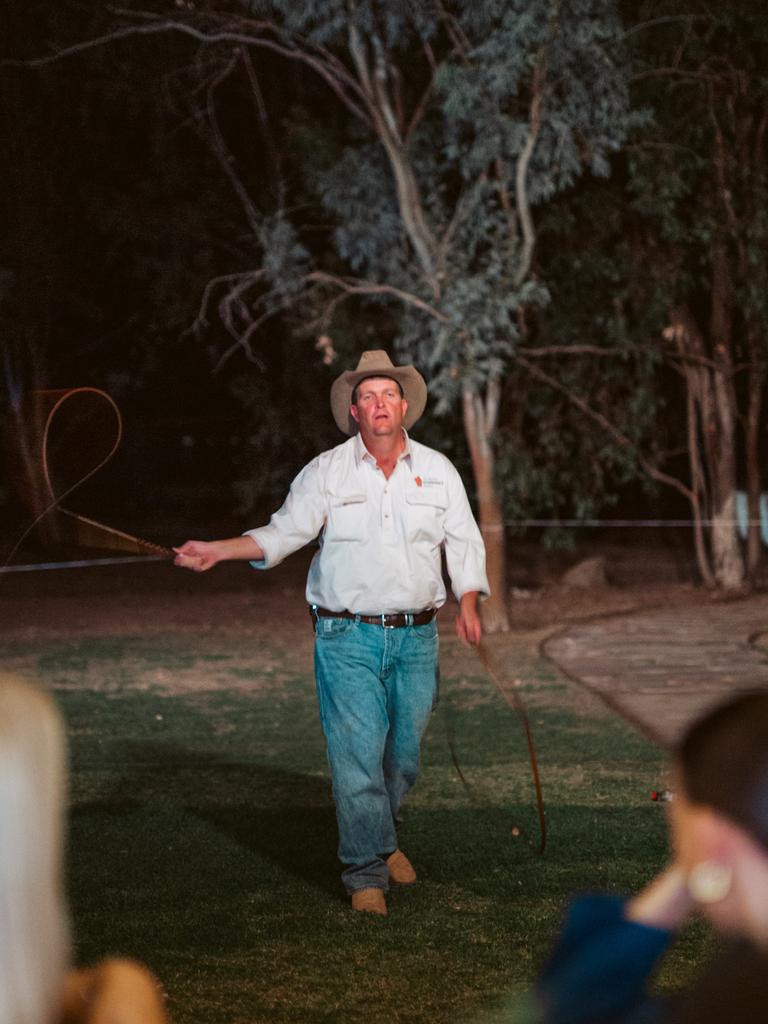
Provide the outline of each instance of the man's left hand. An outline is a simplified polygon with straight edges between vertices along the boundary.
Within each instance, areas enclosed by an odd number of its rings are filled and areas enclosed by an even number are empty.
[[[459,613],[456,619],[456,631],[459,638],[464,643],[476,646],[480,642],[482,634],[482,626],[477,608],[478,592],[468,592],[462,596],[459,607]]]

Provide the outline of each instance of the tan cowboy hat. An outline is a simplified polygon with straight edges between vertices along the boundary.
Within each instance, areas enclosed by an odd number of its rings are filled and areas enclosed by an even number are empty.
[[[408,406],[403,422],[404,427],[408,429],[414,425],[423,413],[427,398],[427,386],[422,376],[412,365],[404,366],[395,366],[384,350],[370,350],[363,353],[355,370],[344,371],[334,382],[331,388],[331,407],[334,418],[340,430],[349,435],[357,432],[357,424],[350,414],[352,393],[356,385],[365,378],[374,377],[382,377],[395,380],[401,385]]]

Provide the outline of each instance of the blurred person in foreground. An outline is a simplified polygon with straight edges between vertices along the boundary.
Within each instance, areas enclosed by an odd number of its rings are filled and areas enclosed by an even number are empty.
[[[739,695],[706,714],[688,730],[675,752],[672,772],[674,799],[668,804],[672,854],[669,864],[640,894],[628,900],[610,895],[585,896],[573,902],[554,950],[527,1004],[526,1019],[545,1024],[737,1024],[765,1020],[768,1001],[768,691]],[[686,919],[699,911],[727,942],[690,990],[667,997],[650,995],[648,985],[660,960]]]
[[[63,885],[63,855],[66,790],[66,755],[63,723],[53,701],[38,688],[14,676],[0,673],[0,1024],[167,1024],[162,995],[153,976],[138,963],[111,958],[92,968],[72,970],[68,914]]]
[[[406,430],[418,420],[427,402],[426,382],[413,366],[395,366],[383,350],[364,351],[356,368],[342,373],[331,387],[331,408],[337,424],[348,440],[312,460],[293,481],[287,499],[268,524],[239,537],[209,542],[189,541],[177,549],[176,565],[201,572],[226,559],[246,559],[256,568],[269,569],[320,535],[320,546],[310,565],[306,593],[315,629],[315,675],[321,722],[326,741],[339,833],[338,855],[345,867],[342,880],[354,910],[387,915],[385,894],[391,881],[405,886],[416,882],[416,870],[399,846],[397,830],[402,802],[419,775],[421,740],[437,698],[438,670],[437,612],[447,598],[440,561],[443,550],[454,593],[459,604],[455,630],[462,641],[477,644],[482,636],[477,599],[489,593],[483,542],[457,469],[442,454],[410,438]]]

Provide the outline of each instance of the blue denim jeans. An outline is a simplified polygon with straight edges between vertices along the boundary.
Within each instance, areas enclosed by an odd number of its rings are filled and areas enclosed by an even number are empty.
[[[438,634],[436,620],[422,626],[387,628],[350,619],[319,617],[315,629],[315,672],[321,722],[326,741],[339,831],[338,857],[346,867],[341,878],[348,893],[367,887],[388,888],[388,871],[385,860],[398,846],[396,830],[401,802],[418,777],[421,739],[437,699]]]

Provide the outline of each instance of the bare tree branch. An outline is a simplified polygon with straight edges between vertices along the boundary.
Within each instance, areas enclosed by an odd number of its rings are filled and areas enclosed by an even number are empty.
[[[39,67],[133,36],[175,33],[186,35],[205,45],[227,43],[270,50],[290,59],[300,61],[315,70],[353,115],[367,124],[369,120],[356,95],[359,91],[357,83],[348,73],[340,74],[338,61],[328,62],[325,57],[289,44],[243,31],[228,29],[213,31],[205,31],[185,22],[170,19],[156,20],[159,16],[151,12],[115,11],[124,16],[147,19],[147,23],[136,24],[114,29],[99,36],[63,47],[51,55],[25,60],[7,60],[0,63],[12,66]],[[276,31],[276,26],[267,22],[254,23],[259,31]]]
[[[373,39],[375,57],[373,69],[372,81],[376,105],[386,125],[390,137],[399,146],[403,145],[399,121],[393,108],[387,89],[389,77],[383,44],[374,34]]]
[[[234,157],[225,142],[219,126],[214,97],[216,88],[228,78],[239,62],[239,53],[235,52],[225,66],[208,84],[206,91],[207,122],[210,127],[212,148],[225,175],[239,199],[249,225],[254,234],[258,234],[259,224],[259,211],[235,169]]]
[[[496,427],[500,405],[501,395],[501,383],[498,376],[493,376],[488,379],[486,386],[486,390],[484,412],[484,429],[489,442],[493,436]]]
[[[572,345],[553,345],[534,347],[519,347],[515,350],[523,355],[537,358],[558,355],[592,355],[600,357],[613,357],[626,354],[619,350],[588,344],[576,344]]]
[[[252,278],[254,283],[263,275],[263,271],[248,271],[225,274],[217,276],[209,280],[204,289],[196,318],[186,333],[194,332],[208,325],[206,314],[214,288],[221,284],[233,281],[240,281],[245,278]]]
[[[253,351],[250,346],[251,339],[262,325],[265,322],[284,310],[286,303],[280,303],[276,308],[268,310],[250,324],[242,334],[233,329],[229,331],[235,339],[235,343],[220,356],[214,368],[214,374],[218,372],[233,354],[238,350],[242,350],[247,360],[256,365],[263,372],[266,368],[263,362]]]
[[[507,173],[506,165],[502,158],[498,157],[494,163],[500,200],[507,224],[507,233],[509,241],[509,252],[508,256],[512,275],[514,276],[514,262],[518,244],[519,232],[517,215],[506,183]]]
[[[386,71],[383,61],[383,54],[379,53],[374,68],[370,67],[363,41],[355,25],[351,21],[348,32],[349,49],[367,102],[374,131],[385,149],[395,181],[399,208],[404,228],[435,299],[441,294],[435,259],[436,245],[426,220],[414,171],[410,163],[407,150],[400,136],[395,117],[386,90]]]
[[[427,41],[422,45],[432,72],[430,78],[417,103],[405,129],[404,142],[406,148],[410,145],[412,138],[426,111],[429,100],[434,90],[434,78],[437,67],[432,49]]]
[[[714,20],[713,16],[709,14],[685,14],[681,15],[673,15],[657,17],[638,24],[629,29],[623,34],[623,38],[626,39],[635,34],[648,28],[661,24],[677,22],[686,22],[690,23],[697,20]]]
[[[232,336],[236,338],[240,335],[235,325],[233,310],[237,311],[241,320],[247,325],[252,320],[251,312],[244,299],[244,295],[260,280],[257,272],[246,276],[223,296],[219,303],[218,308],[220,319]]]
[[[539,135],[541,124],[541,108],[543,96],[544,74],[541,63],[537,62],[533,75],[532,94],[529,115],[529,129],[525,144],[517,162],[515,187],[517,210],[523,237],[523,244],[518,267],[514,278],[515,286],[519,287],[525,280],[530,270],[536,238],[527,190],[527,177],[528,167]]]
[[[256,70],[249,50],[243,48],[242,56],[261,126],[266,148],[272,168],[272,172],[275,182],[275,196],[278,209],[282,209],[285,201],[285,187],[281,167],[281,158],[275,143],[266,106]]]
[[[444,275],[450,247],[457,229],[476,206],[482,195],[482,187],[487,181],[487,175],[484,171],[474,184],[462,192],[456,204],[450,221],[443,235],[438,244],[437,259],[438,275]]]
[[[471,49],[471,41],[464,31],[457,18],[446,10],[441,0],[436,0],[436,7],[446,27],[447,32],[453,43],[455,51],[465,58]]]
[[[387,294],[419,309],[443,323],[449,323],[451,319],[434,306],[416,296],[391,285],[375,283],[353,278],[343,278],[321,271],[314,271],[307,275],[308,281],[332,285],[341,289],[350,295],[356,294],[381,295]]]
[[[637,72],[631,76],[630,81],[634,82],[643,80],[648,78],[663,77],[676,77],[693,81],[719,82],[723,80],[723,76],[718,74],[687,70],[672,66],[672,67],[655,68],[644,71]]]
[[[668,485],[684,495],[693,506],[697,503],[697,495],[680,480],[662,471],[639,452],[635,444],[601,413],[591,407],[586,400],[536,365],[518,356],[515,361],[533,376],[560,393],[611,436],[618,446],[632,451],[641,467],[652,479]]]

